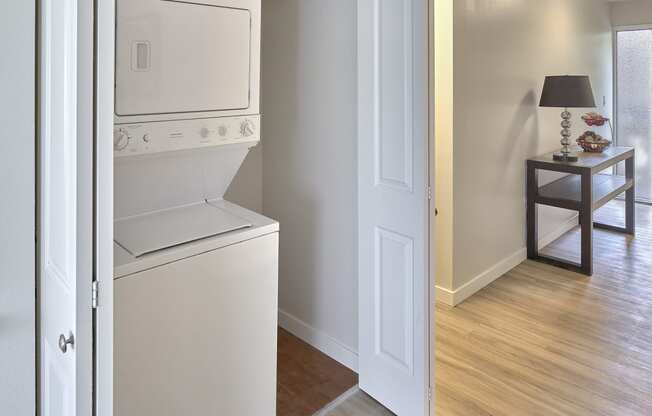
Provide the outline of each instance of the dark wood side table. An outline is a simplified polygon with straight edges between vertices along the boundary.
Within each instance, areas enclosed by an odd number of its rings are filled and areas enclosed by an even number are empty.
[[[529,259],[539,261],[588,275],[593,275],[593,261],[592,257],[593,241],[593,227],[634,235],[635,231],[635,216],[634,149],[630,147],[612,147],[601,153],[579,153],[579,160],[573,163],[553,160],[552,153],[527,160],[527,251]],[[538,245],[538,217],[537,208],[539,204],[563,208],[578,211],[581,228],[581,264],[553,257],[539,254]],[[624,192],[626,192],[626,227],[622,227],[594,222],[593,217],[594,211]],[[540,187],[538,177],[538,170],[554,171],[571,174]],[[600,173],[622,161],[626,162],[626,173],[625,177]]]

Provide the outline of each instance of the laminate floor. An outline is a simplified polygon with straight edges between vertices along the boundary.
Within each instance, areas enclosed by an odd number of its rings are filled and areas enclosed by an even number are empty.
[[[592,278],[531,261],[526,261],[456,308],[437,305],[436,388],[437,416],[652,416],[652,207],[637,204],[637,234],[634,238],[607,231],[595,230],[595,272]],[[546,249],[548,253],[561,256],[579,248],[579,229],[574,229]],[[615,200],[596,214],[601,221],[622,222],[623,204]]]
[[[316,414],[314,416],[395,416],[395,415],[362,391],[356,387],[347,392],[344,397],[329,406]]]
[[[278,343],[277,416],[311,416],[357,384],[357,374],[337,362],[279,327]]]

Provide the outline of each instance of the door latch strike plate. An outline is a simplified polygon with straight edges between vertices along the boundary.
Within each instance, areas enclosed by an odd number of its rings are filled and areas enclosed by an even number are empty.
[[[91,305],[94,310],[98,307],[98,280],[97,282],[96,280],[92,282],[92,290]]]

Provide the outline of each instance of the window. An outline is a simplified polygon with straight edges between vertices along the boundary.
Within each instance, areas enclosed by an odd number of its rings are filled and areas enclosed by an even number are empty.
[[[617,30],[616,35],[616,132],[617,144],[623,146],[633,146],[636,150],[636,165],[637,199],[642,202],[652,202],[652,134],[652,28],[629,30]]]

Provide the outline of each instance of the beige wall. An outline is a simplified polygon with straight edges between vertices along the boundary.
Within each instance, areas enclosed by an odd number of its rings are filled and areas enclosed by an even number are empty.
[[[613,26],[620,26],[643,25],[652,24],[652,0],[637,0],[635,1],[623,1],[612,3],[611,8],[611,17]]]
[[[525,246],[525,160],[529,157],[557,149],[559,145],[560,118],[558,109],[537,108],[541,89],[545,75],[570,74],[587,74],[591,76],[597,102],[612,103],[611,33],[609,8],[607,4],[594,0],[454,0],[454,91],[453,206],[454,210],[453,275],[451,290],[457,289],[510,259],[518,258]],[[540,234],[545,235],[557,229],[573,217],[569,212],[553,209],[542,209]],[[576,109],[573,135],[578,136],[583,128],[578,119],[582,112]],[[612,114],[608,103],[601,111]]]
[[[453,82],[454,78],[453,51],[453,0],[435,0],[435,7],[435,159],[435,192],[438,215],[436,219],[435,240],[436,260],[436,282],[438,286],[451,290],[453,282],[453,127]]]

